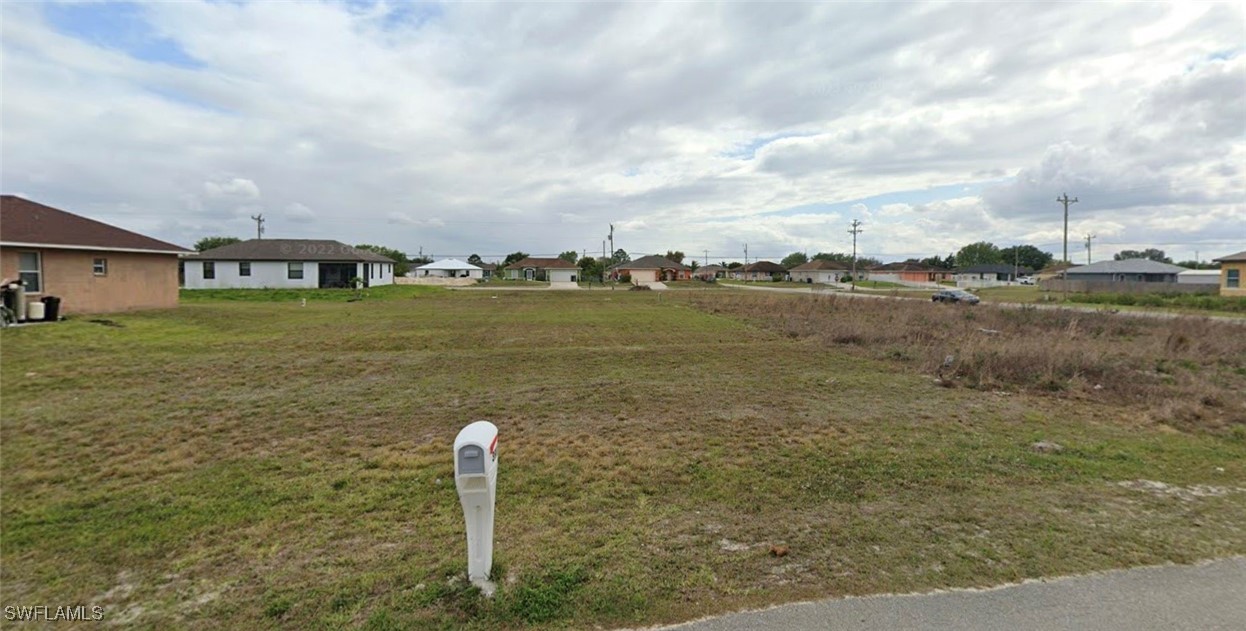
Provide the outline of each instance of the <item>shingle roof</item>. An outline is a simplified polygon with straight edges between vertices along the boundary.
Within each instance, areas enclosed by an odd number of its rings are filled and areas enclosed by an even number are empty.
[[[781,265],[768,261],[759,261],[739,268],[740,271],[746,273],[784,273],[788,270]]]
[[[356,248],[334,240],[300,239],[252,239],[200,252],[195,258],[199,260],[258,261],[313,261],[336,262],[370,262],[393,263],[392,259],[368,250]]]
[[[957,274],[977,274],[981,273],[994,274],[1013,274],[1014,272],[1025,275],[1033,274],[1033,269],[1024,266],[1016,267],[1012,265],[1002,264],[979,264],[955,270]]]
[[[560,258],[539,258],[529,257],[507,266],[503,269],[511,270],[512,269],[518,270],[530,267],[533,268],[556,269],[578,269],[577,265]]]
[[[698,267],[696,271],[700,272],[703,271],[720,271],[728,269],[723,266],[716,264],[710,264]]]
[[[837,262],[836,261],[818,260],[812,260],[792,268],[791,271],[814,271],[825,270],[840,271],[848,269],[847,265]]]
[[[95,249],[179,253],[189,251],[184,248],[88,218],[12,195],[2,195],[0,199],[0,241],[7,245],[16,244],[26,244],[47,247],[67,247],[73,249]]]
[[[1123,260],[1103,261],[1088,265],[1073,267],[1064,272],[1069,275],[1093,274],[1175,274],[1188,269],[1175,265],[1162,263],[1148,259],[1127,259]]]
[[[649,255],[638,259],[617,265],[615,269],[668,269],[685,270],[690,269],[686,266],[658,255]]]
[[[924,264],[908,262],[896,262],[877,266],[870,268],[870,271],[910,271],[929,272],[948,271],[938,269]]]
[[[1246,251],[1236,253],[1214,259],[1212,261],[1219,262],[1231,262],[1246,261]]]

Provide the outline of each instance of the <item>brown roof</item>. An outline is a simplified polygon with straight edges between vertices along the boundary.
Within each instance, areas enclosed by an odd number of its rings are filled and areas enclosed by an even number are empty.
[[[870,271],[908,271],[931,272],[949,272],[952,270],[944,270],[918,263],[906,262],[897,262],[876,266],[870,269]]]
[[[739,268],[739,271],[746,273],[756,272],[759,273],[783,273],[787,272],[786,268],[779,264],[768,261],[759,261]]]
[[[664,269],[687,270],[690,268],[680,263],[677,263],[659,255],[649,255],[638,259],[616,265],[612,269],[626,270],[627,269]]]
[[[184,248],[75,214],[11,195],[2,195],[0,199],[0,241],[7,245],[27,244],[53,248],[147,251],[174,253],[187,252]]]
[[[1246,251],[1236,253],[1214,259],[1212,260],[1216,262],[1233,262],[1246,261]]]
[[[195,258],[202,260],[255,261],[325,261],[394,263],[392,259],[368,250],[356,248],[334,240],[300,239],[252,239],[200,252]]]
[[[482,263],[475,265],[483,270],[493,271],[497,269],[497,265],[493,263]]]
[[[820,260],[812,260],[795,267],[790,271],[805,271],[834,270],[836,271],[849,269],[847,265],[833,261]]]
[[[527,268],[562,269],[578,269],[577,265],[559,258],[537,258],[529,257],[507,266],[503,269],[509,270],[513,269],[517,270]]]

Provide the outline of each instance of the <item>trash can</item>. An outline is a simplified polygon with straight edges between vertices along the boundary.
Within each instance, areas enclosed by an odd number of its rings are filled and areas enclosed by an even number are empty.
[[[44,312],[44,321],[58,321],[59,317],[59,307],[61,300],[59,297],[53,296],[46,296],[41,299],[41,302],[45,305]]]

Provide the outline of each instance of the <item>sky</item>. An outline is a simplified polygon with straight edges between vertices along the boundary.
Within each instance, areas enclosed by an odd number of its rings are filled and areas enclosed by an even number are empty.
[[[205,2],[183,0],[147,3],[1,3],[0,190],[183,245],[210,235],[254,237],[252,215],[263,214],[269,238],[323,238],[382,245],[413,254],[499,259],[512,251],[551,256],[567,250],[600,255],[612,223],[615,245],[635,256],[678,250],[699,261],[778,259],[792,252],[851,252],[850,221],[862,221],[857,253],[889,261],[952,253],[968,243],[1033,244],[1062,258],[1064,193],[1079,200],[1069,208],[1069,258],[1097,260],[1122,250],[1158,247],[1176,260],[1208,259],[1246,249],[1246,15],[1240,3],[593,3]]]

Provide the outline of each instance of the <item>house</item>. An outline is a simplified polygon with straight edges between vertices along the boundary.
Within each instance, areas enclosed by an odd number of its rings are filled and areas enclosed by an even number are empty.
[[[1238,253],[1215,259],[1214,261],[1220,263],[1220,287],[1219,292],[1221,296],[1246,297],[1246,285],[1243,285],[1243,277],[1246,277],[1246,250]]]
[[[581,271],[576,264],[560,258],[539,258],[529,257],[505,267],[506,278],[512,280],[534,280],[554,282],[577,282]]]
[[[252,239],[184,256],[184,286],[188,289],[245,288],[349,288],[357,278],[363,287],[393,284],[394,260],[368,250],[358,249],[335,240],[297,239]]]
[[[829,284],[839,282],[842,277],[849,274],[847,266],[838,262],[822,260],[812,260],[792,268],[789,272],[792,280],[798,282]]]
[[[1040,281],[1046,280],[1063,278],[1065,271],[1075,266],[1069,262],[1057,261],[1048,265],[1034,274],[1034,278]]]
[[[732,277],[737,280],[754,281],[771,281],[775,274],[781,274],[783,278],[787,278],[787,269],[780,265],[769,261],[760,261],[737,268],[731,272]]]
[[[624,275],[630,276],[632,284],[639,284],[663,281],[690,280],[692,276],[691,268],[658,255],[648,255],[635,260],[617,264],[610,268],[612,278],[616,279]]]
[[[140,309],[173,308],[178,304],[178,255],[189,251],[172,244],[16,196],[0,195],[0,274],[4,279],[25,281],[28,302],[52,295],[61,298],[59,313],[100,313]]]
[[[875,266],[867,270],[869,280],[888,282],[930,284],[952,279],[953,274],[951,270],[936,268],[924,264],[911,261],[906,261]]]
[[[1177,274],[1177,284],[1182,285],[1219,285],[1221,281],[1221,270],[1217,269],[1189,269]]]
[[[954,277],[959,287],[987,287],[1004,285],[1015,282],[1021,277],[1028,277],[1034,274],[1032,268],[1003,264],[979,264],[955,270]]]
[[[699,267],[693,271],[693,277],[704,280],[711,279],[724,278],[729,270],[726,267],[715,264],[710,264]]]
[[[434,277],[483,279],[483,269],[478,266],[451,258],[433,262],[415,268],[410,274],[415,277]]]
[[[476,265],[482,270],[482,278],[489,279],[493,277],[497,269],[497,264],[493,263],[483,263],[483,262]]]
[[[1066,279],[1073,281],[1102,282],[1136,282],[1159,283],[1176,283],[1178,273],[1187,270],[1182,267],[1146,259],[1126,259],[1122,260],[1103,261],[1087,265],[1071,267],[1064,271]]]

